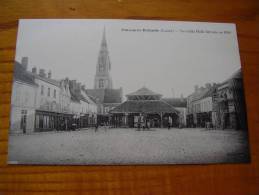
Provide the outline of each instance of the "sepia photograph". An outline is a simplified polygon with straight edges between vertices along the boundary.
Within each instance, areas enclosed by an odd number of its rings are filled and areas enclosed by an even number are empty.
[[[250,159],[245,94],[236,29],[235,24],[229,23],[190,22],[176,21],[84,19],[20,19],[18,30],[12,89],[8,152],[8,164],[67,165],[116,165],[139,164],[204,164],[227,163],[249,163]]]

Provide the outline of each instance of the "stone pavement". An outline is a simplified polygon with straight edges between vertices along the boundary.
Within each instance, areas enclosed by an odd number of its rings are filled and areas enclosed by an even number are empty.
[[[96,132],[92,129],[86,129],[78,131],[56,132],[47,132],[24,135],[11,135],[9,139],[9,161],[13,164],[19,163],[26,164],[169,164],[186,164],[193,163],[197,164],[202,163],[245,162],[249,161],[248,155],[247,138],[247,133],[242,131],[224,130],[185,129],[152,129],[148,131],[136,131],[136,129],[124,129],[120,128],[112,129],[106,129],[103,127]]]

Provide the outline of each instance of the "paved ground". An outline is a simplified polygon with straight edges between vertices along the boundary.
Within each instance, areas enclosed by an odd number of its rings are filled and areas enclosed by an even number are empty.
[[[139,164],[176,163],[211,163],[234,162],[245,162],[249,160],[247,149],[247,137],[246,133],[241,131],[192,129],[154,129],[151,131],[137,131],[134,129],[108,129],[106,133],[103,128],[96,132],[92,129],[87,130],[64,132],[49,132],[37,133],[29,135],[11,135],[9,139],[9,161],[30,164],[67,164],[124,164],[135,163]]]

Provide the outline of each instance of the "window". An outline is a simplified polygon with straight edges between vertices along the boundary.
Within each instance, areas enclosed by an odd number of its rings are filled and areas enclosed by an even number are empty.
[[[21,118],[20,125],[20,129],[22,129],[24,133],[26,132],[26,128],[27,114],[27,110],[21,110]]]
[[[41,95],[44,95],[44,86],[42,84],[41,89]]]
[[[99,88],[104,88],[104,81],[105,80],[101,79],[99,81]]]
[[[100,72],[104,72],[104,65],[100,64],[99,65],[99,70]]]
[[[54,92],[53,97],[56,98],[56,89],[54,89]]]
[[[50,96],[50,88],[48,88],[48,96]]]

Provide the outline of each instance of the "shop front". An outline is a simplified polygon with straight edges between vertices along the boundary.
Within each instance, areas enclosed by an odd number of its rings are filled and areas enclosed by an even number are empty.
[[[35,131],[38,132],[45,131],[64,130],[70,130],[72,126],[73,120],[73,116],[72,114],[60,113],[52,112],[48,111],[36,110],[35,115]]]

